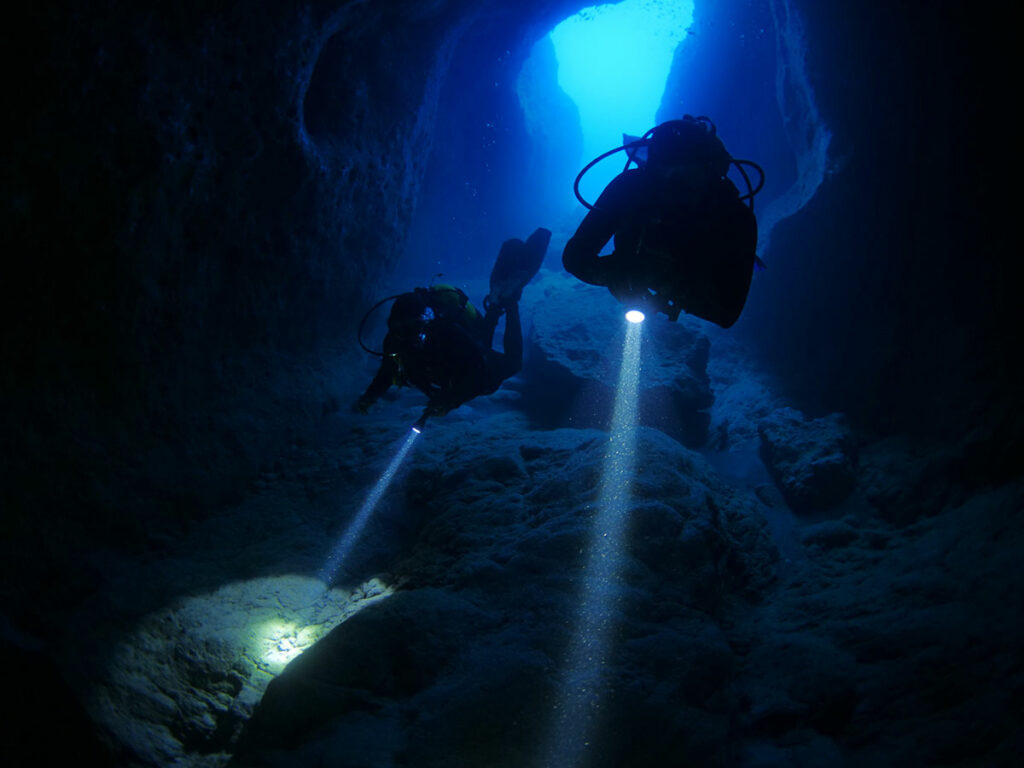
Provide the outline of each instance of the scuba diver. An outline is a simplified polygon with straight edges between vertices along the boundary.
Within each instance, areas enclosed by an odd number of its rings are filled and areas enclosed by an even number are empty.
[[[522,366],[523,343],[518,303],[523,289],[539,270],[551,237],[550,230],[539,228],[525,241],[513,238],[503,244],[490,276],[489,293],[484,300],[485,312],[482,316],[460,289],[440,284],[384,299],[373,307],[364,317],[359,329],[359,340],[364,349],[383,358],[376,376],[354,405],[354,409],[363,413],[392,386],[415,386],[428,396],[428,404],[414,428],[422,429],[428,417],[442,415],[478,396],[494,393],[504,381],[518,372]],[[362,341],[362,328],[374,309],[392,298],[394,302],[388,318],[382,353],[367,348]],[[502,353],[491,349],[494,332],[502,313],[506,316]]]
[[[674,322],[682,310],[728,329],[738,318],[745,304],[755,264],[764,267],[756,255],[757,228],[752,199],[764,185],[764,172],[753,162],[731,158],[709,118],[688,116],[662,123],[638,139],[626,136],[624,145],[598,156],[579,173],[573,188],[578,199],[590,210],[563,251],[564,269],[586,283],[606,287],[620,301],[632,308],[661,312]],[[623,149],[628,157],[624,170],[609,183],[592,207],[579,193],[579,180],[595,163]],[[746,181],[748,193],[742,196],[726,175],[734,164]],[[757,168],[761,181],[754,190],[743,165]],[[613,253],[599,257],[600,251],[614,235]]]

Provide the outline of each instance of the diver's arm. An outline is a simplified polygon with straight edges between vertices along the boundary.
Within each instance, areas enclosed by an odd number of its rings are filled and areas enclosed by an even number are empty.
[[[365,391],[359,398],[355,405],[356,411],[365,412],[375,402],[394,384],[398,368],[397,362],[393,356],[388,355],[383,358],[377,373]]]
[[[599,257],[600,251],[620,227],[626,218],[634,195],[634,170],[619,175],[610,182],[567,243],[563,253],[563,265],[566,270],[584,282],[607,287],[613,278],[609,257]]]
[[[594,285],[607,286],[607,277],[599,256],[600,251],[613,235],[615,230],[613,218],[606,212],[595,207],[588,213],[566,245],[562,257],[563,266],[568,272],[584,282]]]

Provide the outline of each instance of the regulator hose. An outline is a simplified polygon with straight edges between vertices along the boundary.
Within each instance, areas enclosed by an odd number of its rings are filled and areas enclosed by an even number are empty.
[[[363,333],[366,323],[373,312],[386,302],[390,301],[415,292],[406,292],[389,296],[382,299],[372,306],[364,315],[358,327],[357,334],[357,340],[362,349],[368,353],[380,357],[385,357],[383,351],[377,351],[369,348],[363,341]],[[463,306],[468,303],[468,299],[462,291],[457,288],[434,288],[432,285],[430,290],[456,293],[464,298]],[[415,290],[422,291],[422,287]]]
[[[730,164],[735,166],[743,178],[748,190],[746,194],[740,196],[739,200],[748,202],[749,207],[753,210],[753,199],[762,189],[766,180],[766,175],[762,167],[754,161],[730,158]],[[584,175],[599,162],[618,152],[647,146],[655,130],[653,127],[639,139],[627,143],[601,154],[584,166],[575,179],[573,187],[574,194],[578,201],[588,210],[593,210],[594,206],[585,200],[578,189]],[[759,175],[759,181],[755,188],[743,166],[749,166],[755,169]],[[698,117],[697,121],[703,122],[710,126],[709,132],[713,137],[717,132],[714,125],[707,117]],[[636,162],[635,158],[630,154],[622,171],[624,172],[629,169],[631,163]]]
[[[732,159],[731,162],[738,170],[743,177],[748,189],[748,193],[738,198],[742,201],[749,200],[749,207],[753,209],[753,197],[760,192],[765,184],[766,176],[764,171],[760,165],[752,161],[748,160]],[[745,165],[749,166],[757,170],[760,178],[755,189],[752,184],[749,177],[743,167]]]
[[[357,340],[362,349],[368,353],[380,357],[384,357],[384,353],[369,348],[363,341],[363,330],[368,319],[375,310],[388,301],[394,300],[406,294],[396,294],[382,299],[372,306],[364,315],[358,327],[357,334]]]
[[[584,175],[595,165],[602,160],[618,152],[632,148],[638,148],[644,145],[645,141],[643,138],[632,142],[627,143],[606,152],[593,159],[580,171],[575,180],[573,188],[577,200],[588,210],[592,210],[594,206],[586,201],[582,196],[579,190],[579,184]],[[630,162],[633,162],[631,157],[626,164],[627,169]]]

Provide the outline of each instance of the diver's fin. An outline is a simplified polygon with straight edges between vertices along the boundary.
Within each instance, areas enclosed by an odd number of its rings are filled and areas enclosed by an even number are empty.
[[[504,307],[508,304],[518,302],[521,296],[522,290],[538,272],[546,254],[552,232],[543,228],[537,228],[525,243],[519,239],[508,240],[503,244],[490,276],[490,291],[484,306],[492,304]]]
[[[550,230],[543,228],[537,228],[526,241],[526,251],[523,257],[524,261],[523,266],[528,276],[523,283],[523,287],[537,274],[544,260],[552,235]]]

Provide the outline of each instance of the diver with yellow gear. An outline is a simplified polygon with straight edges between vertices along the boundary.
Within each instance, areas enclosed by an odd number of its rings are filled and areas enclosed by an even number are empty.
[[[380,354],[362,345],[367,351],[382,356],[382,362],[373,380],[353,406],[362,414],[392,386],[414,386],[428,396],[428,403],[417,425],[421,428],[427,417],[442,415],[478,396],[494,393],[506,379],[516,374],[522,366],[523,342],[518,303],[523,288],[539,270],[551,238],[550,230],[538,228],[525,242],[519,239],[508,240],[503,245],[490,276],[490,292],[484,300],[485,313],[481,315],[461,289],[441,284],[390,297],[382,301],[395,300],[388,318],[388,330]],[[493,335],[502,313],[506,316],[502,353],[492,349]]]

